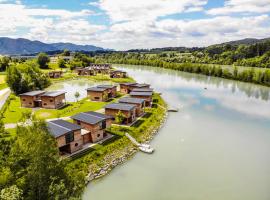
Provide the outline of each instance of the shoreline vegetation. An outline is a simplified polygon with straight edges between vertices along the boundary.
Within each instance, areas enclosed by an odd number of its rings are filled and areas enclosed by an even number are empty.
[[[158,132],[164,123],[167,117],[167,105],[164,101],[159,94],[154,94],[153,101],[153,108],[146,108],[146,114],[140,119],[132,126],[128,127],[114,125],[107,131],[116,136],[111,141],[107,141],[103,144],[94,146],[89,153],[73,158],[67,166],[70,170],[78,170],[82,172],[86,175],[86,184],[107,174],[115,167],[123,163],[129,159],[137,152],[138,152],[138,148],[133,145],[124,134],[126,132],[133,136],[138,142],[143,143],[149,143]]]
[[[158,67],[167,69],[171,69],[179,71],[187,72],[222,78],[234,80],[245,82],[253,83],[270,87],[270,69],[258,68],[253,67],[249,68],[235,66],[227,67],[223,67],[219,65],[210,64],[208,65],[204,64],[182,63],[175,63],[158,60],[131,59],[112,59],[108,58],[106,59],[96,59],[100,62],[108,62],[114,64],[142,65],[147,66]]]

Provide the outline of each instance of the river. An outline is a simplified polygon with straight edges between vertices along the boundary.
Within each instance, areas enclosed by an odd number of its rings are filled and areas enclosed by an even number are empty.
[[[122,165],[117,167],[108,175],[101,179],[90,183],[85,190],[83,199],[104,200],[108,199],[115,200],[238,200],[270,200],[270,98],[270,88],[257,85],[187,73],[150,67],[136,66],[122,66],[117,68],[126,70],[128,74],[140,82],[150,83],[155,90],[162,93],[163,98],[172,106],[181,108],[179,113],[170,113],[166,123],[151,143],[156,150],[153,155],[137,153],[134,158]]]

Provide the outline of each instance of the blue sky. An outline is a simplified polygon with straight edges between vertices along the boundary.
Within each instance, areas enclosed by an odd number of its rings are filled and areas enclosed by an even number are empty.
[[[0,0],[0,36],[16,38],[21,37],[50,43],[55,42],[71,42],[79,44],[91,44],[99,46],[121,50],[136,48],[152,48],[170,46],[204,46],[217,43],[251,37],[262,38],[270,36],[270,0],[176,0],[63,0]]]

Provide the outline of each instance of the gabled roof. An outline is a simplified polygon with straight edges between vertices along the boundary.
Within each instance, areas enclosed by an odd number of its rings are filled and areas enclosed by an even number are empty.
[[[102,88],[98,87],[90,87],[92,88],[87,88],[87,91],[102,92],[103,92],[108,88],[104,88],[100,87]]]
[[[95,87],[100,88],[111,89],[117,87],[113,85],[99,85]]]
[[[56,97],[66,93],[65,91],[50,91],[46,92],[40,96],[46,97],[44,96],[49,97]]]
[[[132,85],[136,85],[137,83],[136,82],[134,83],[128,82],[130,83],[120,83],[120,85],[131,86]]]
[[[33,91],[24,93],[19,95],[20,96],[35,96],[40,95],[44,93],[45,93],[45,91],[37,90],[38,91]]]
[[[73,119],[84,122],[90,124],[96,124],[104,120],[112,118],[111,116],[105,115],[100,113],[94,112],[82,112],[84,113],[80,113],[71,117]]]
[[[141,84],[138,83],[135,85],[134,86],[139,88],[144,87],[149,87],[151,85],[149,84],[143,84],[145,83]]]
[[[142,104],[145,100],[144,99],[136,98],[125,97],[120,99],[119,98],[119,103],[125,103],[138,104]]]
[[[153,88],[135,88],[131,91],[134,92],[153,92]]]
[[[104,107],[106,109],[122,110],[127,111],[133,110],[136,106],[136,105],[129,104],[123,103],[111,103],[113,104],[109,104]]]
[[[47,122],[48,129],[51,134],[56,138],[57,138],[70,132],[71,132],[82,129],[81,128],[81,126],[65,121],[60,119],[61,120],[56,120]]]
[[[134,91],[130,92],[130,95],[133,96],[152,96],[153,92],[132,92]]]

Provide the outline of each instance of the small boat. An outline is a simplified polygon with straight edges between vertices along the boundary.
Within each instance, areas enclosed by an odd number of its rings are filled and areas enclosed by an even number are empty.
[[[141,144],[138,146],[146,148],[150,148],[150,145],[146,144]]]
[[[140,146],[139,148],[142,152],[149,153],[153,153],[154,151],[154,149],[152,148],[147,148]]]

